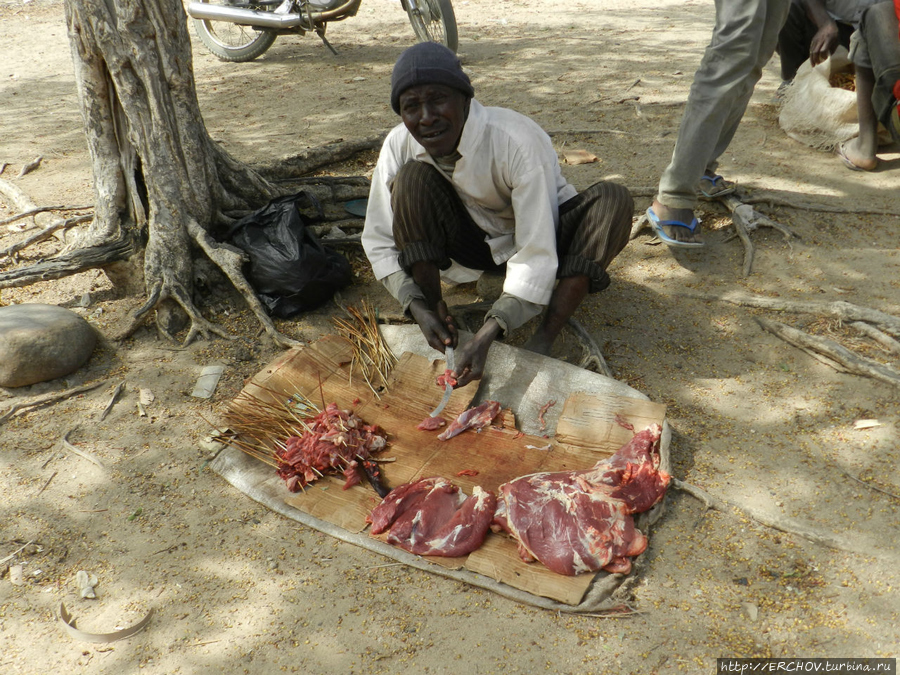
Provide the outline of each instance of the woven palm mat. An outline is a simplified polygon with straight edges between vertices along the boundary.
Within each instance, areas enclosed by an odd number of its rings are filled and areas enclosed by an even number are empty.
[[[501,421],[477,434],[471,430],[446,441],[436,440],[437,433],[418,431],[415,427],[435,407],[442,394],[434,379],[446,368],[442,356],[427,346],[417,326],[384,326],[384,339],[398,357],[386,390],[376,397],[358,374],[350,374],[351,348],[335,335],[285,353],[260,371],[244,389],[258,396],[301,393],[317,403],[334,402],[387,431],[390,446],[380,455],[397,459],[381,466],[389,488],[427,476],[442,475],[470,494],[475,484],[494,492],[501,483],[533,472],[585,469],[616,451],[633,436],[622,422],[640,430],[653,423],[662,423],[661,468],[668,471],[670,432],[664,421],[665,408],[624,384],[566,363],[499,343],[492,346],[486,375],[481,381],[455,390],[442,416],[449,420],[476,402],[497,399],[505,408]],[[367,533],[365,517],[380,500],[366,483],[343,490],[343,477],[326,477],[310,485],[304,493],[291,494],[272,468],[229,446],[221,450],[210,467],[243,493],[271,509],[329,535],[382,554],[407,565],[485,588],[520,602],[555,610],[596,613],[617,604],[611,597],[624,575],[601,572],[570,577],[554,574],[538,563],[522,563],[513,539],[492,532],[480,548],[464,558],[418,557]],[[636,520],[645,534],[662,513],[662,502]],[[456,476],[462,470],[476,475]]]

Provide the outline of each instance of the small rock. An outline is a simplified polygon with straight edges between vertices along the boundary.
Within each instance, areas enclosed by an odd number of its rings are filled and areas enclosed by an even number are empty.
[[[96,599],[96,595],[94,587],[98,582],[98,577],[83,570],[81,570],[76,573],[76,584],[78,585],[80,597],[87,599]]]
[[[98,338],[96,330],[80,316],[70,310],[52,305],[34,303],[0,307],[0,387],[20,387],[58,378],[72,373],[82,366],[92,354]]]
[[[742,605],[742,610],[745,617],[751,622],[756,622],[758,618],[758,607],[753,603],[748,602],[744,602]]]
[[[10,566],[9,571],[9,577],[10,581],[13,585],[20,586],[24,585],[24,579],[23,566],[20,564]]]

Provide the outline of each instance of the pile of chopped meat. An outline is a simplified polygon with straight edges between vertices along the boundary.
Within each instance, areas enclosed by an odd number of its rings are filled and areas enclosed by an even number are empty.
[[[484,541],[494,514],[497,502],[494,494],[475,485],[472,495],[467,497],[457,486],[440,477],[431,477],[398,486],[374,509],[366,520],[372,524],[371,533],[380,534],[389,530],[387,541],[414,554],[453,557],[465,555],[477,549]]]
[[[344,490],[360,482],[360,468],[378,492],[380,483],[380,474],[377,464],[371,459],[371,455],[387,447],[385,434],[379,427],[367,424],[353,412],[342,410],[334,403],[329,403],[324,411],[305,421],[306,430],[299,436],[289,436],[275,452],[278,463],[278,474],[286,483],[290,492],[297,492],[326,473],[342,473],[346,479]],[[382,498],[387,491],[382,489],[379,493]]]
[[[627,574],[631,569],[631,557],[641,553],[647,548],[648,540],[635,526],[632,515],[649,509],[663,498],[670,480],[669,474],[659,469],[659,447],[661,426],[654,425],[638,433],[611,457],[601,461],[589,470],[540,473],[523,476],[500,486],[498,504],[492,526],[513,535],[518,542],[520,557],[527,562],[538,560],[552,571],[569,576],[602,569]]]

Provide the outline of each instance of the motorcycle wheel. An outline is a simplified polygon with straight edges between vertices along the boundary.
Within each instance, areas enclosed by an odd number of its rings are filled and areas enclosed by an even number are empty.
[[[404,3],[413,29],[420,42],[431,41],[441,43],[456,53],[458,46],[458,34],[455,16],[450,0],[415,0],[415,9],[408,2]]]
[[[260,56],[271,47],[277,36],[275,31],[240,25],[225,21],[193,19],[193,23],[199,39],[210,52],[220,59],[229,62],[248,62]],[[204,2],[233,6],[234,2],[226,0],[198,0]],[[270,12],[274,6],[256,6],[248,3],[247,8]]]

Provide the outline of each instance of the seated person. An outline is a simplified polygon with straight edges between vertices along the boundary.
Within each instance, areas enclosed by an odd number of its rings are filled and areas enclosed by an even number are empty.
[[[558,157],[547,134],[531,119],[509,109],[486,107],[474,99],[473,86],[452,51],[436,43],[424,42],[403,51],[392,72],[391,105],[403,121],[387,135],[374,170],[362,241],[375,275],[419,325],[429,344],[440,352],[458,345],[457,329],[441,294],[441,270],[458,275],[460,269],[474,278],[473,270],[504,272],[503,293],[493,305],[473,339],[456,350],[456,376],[460,386],[482,376],[491,343],[499,337],[514,330],[546,308],[546,315],[526,347],[545,355],[565,323],[589,292],[601,291],[610,283],[606,268],[629,240],[634,204],[627,188],[608,182],[597,183],[579,194],[561,175]]]
[[[779,33],[777,51],[780,56],[781,65],[782,87],[792,82],[800,65],[809,59],[813,66],[825,61],[840,44],[849,49],[851,35],[856,28],[863,9],[879,0],[791,0],[787,21]]]
[[[900,123],[898,119],[897,101],[900,96],[900,30],[898,26],[899,4],[889,1],[870,6],[863,13],[859,28],[851,42],[851,57],[856,68],[856,88],[859,123],[859,136],[839,145],[836,153],[850,170],[872,170],[877,167],[878,127],[879,121],[890,131],[895,141],[900,143]]]

